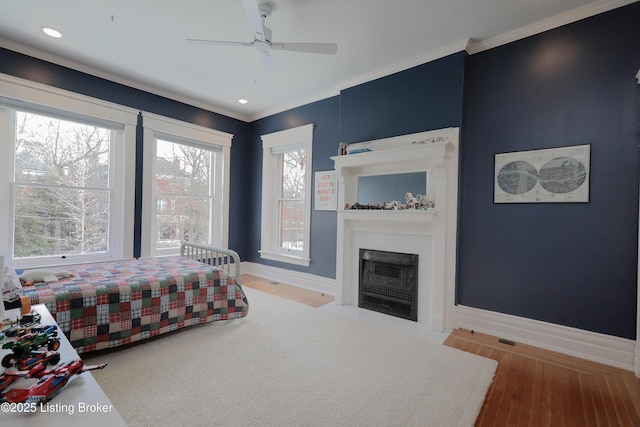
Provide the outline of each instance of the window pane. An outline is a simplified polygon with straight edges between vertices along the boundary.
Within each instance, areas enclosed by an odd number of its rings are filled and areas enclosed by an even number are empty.
[[[54,187],[36,187],[18,184],[15,189],[15,210],[14,257],[19,258],[46,256],[95,254],[108,251],[109,207],[109,192],[98,190],[91,191]]]
[[[200,196],[210,196],[210,184],[212,158],[215,154],[211,151],[183,144],[174,143],[157,139],[156,176],[156,191],[163,193]]]
[[[213,163],[216,154],[212,151],[184,144],[161,140],[157,140],[156,173],[156,224],[157,228],[156,249],[169,249],[179,247],[181,240],[205,244],[211,244],[211,237],[213,186],[211,180],[213,169]]]
[[[280,169],[281,173],[280,182],[281,200],[279,201],[278,218],[278,246],[283,249],[289,250],[302,251],[304,247],[305,177],[305,151],[302,147],[285,153],[279,154]]]
[[[19,182],[46,183],[77,187],[108,188],[109,182],[109,153],[112,136],[112,130],[16,111],[16,135],[15,180]]]
[[[205,244],[209,244],[210,228],[210,204],[208,198],[195,198],[181,197],[175,198],[168,196],[158,195],[157,232],[157,248],[162,249],[178,247],[182,239],[192,242]]]
[[[281,190],[283,199],[304,199],[305,181],[305,173],[306,169],[305,164],[305,149],[300,149],[284,153],[279,155],[281,164],[282,176],[282,185]]]
[[[298,200],[294,201],[279,201],[279,231],[278,244],[280,248],[289,250],[302,251],[304,247],[304,211],[305,205],[303,200]]]
[[[83,255],[109,252],[110,197],[109,162],[114,133],[109,129],[28,113],[16,111],[16,118],[14,210],[14,239],[13,250],[15,258],[29,258],[46,256]]]

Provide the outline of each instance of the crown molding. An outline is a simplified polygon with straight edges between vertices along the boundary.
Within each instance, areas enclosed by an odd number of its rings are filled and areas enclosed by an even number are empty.
[[[444,57],[456,53],[463,51],[468,51],[470,39],[465,38],[414,57],[387,67],[381,68],[359,76],[353,79],[345,81],[336,86],[339,90],[343,90],[352,87],[394,74]]]
[[[482,40],[472,40],[468,49],[469,54],[474,54],[497,47],[565,25],[606,12],[637,2],[639,0],[603,0],[568,11],[555,16],[520,28],[497,36]]]

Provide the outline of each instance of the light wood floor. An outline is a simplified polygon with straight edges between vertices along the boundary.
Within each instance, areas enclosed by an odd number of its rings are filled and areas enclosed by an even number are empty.
[[[453,332],[444,343],[449,346],[497,360],[499,364],[494,381],[487,394],[483,408],[475,426],[616,426],[640,427],[640,380],[631,372],[518,343],[513,346],[499,342],[496,337],[464,330],[458,330]]]
[[[277,282],[273,282],[269,280],[251,275],[243,274],[242,276],[243,286],[250,287],[256,289],[294,301],[299,302],[314,307],[319,307],[333,301],[333,296],[311,291]]]
[[[606,427],[640,427],[640,381],[630,372],[518,343],[511,345],[500,343],[496,337],[464,330],[455,330],[446,341],[445,345],[497,360],[499,364],[494,380],[488,392],[482,409],[476,423],[476,427],[494,426],[517,427],[522,426],[541,427],[546,426],[573,427],[601,426]],[[267,280],[243,274],[244,285],[315,307],[323,305],[334,299],[329,296],[283,284],[273,284]]]

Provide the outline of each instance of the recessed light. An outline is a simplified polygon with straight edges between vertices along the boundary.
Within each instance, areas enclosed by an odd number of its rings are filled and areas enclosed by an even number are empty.
[[[48,27],[43,27],[42,30],[44,33],[51,37],[56,38],[61,38],[62,36],[62,34],[58,31],[52,28]]]
[[[249,102],[247,101],[249,100],[242,98],[237,101],[241,104],[246,104]]]

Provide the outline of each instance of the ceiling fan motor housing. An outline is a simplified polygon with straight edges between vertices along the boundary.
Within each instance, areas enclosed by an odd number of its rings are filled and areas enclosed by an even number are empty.
[[[270,48],[272,36],[272,32],[270,28],[265,25],[265,19],[270,16],[272,8],[268,3],[264,3],[259,5],[259,10],[262,20],[263,35],[264,39],[268,44],[268,46],[260,46],[256,42],[256,46],[259,50],[264,51],[265,47],[266,49]]]

